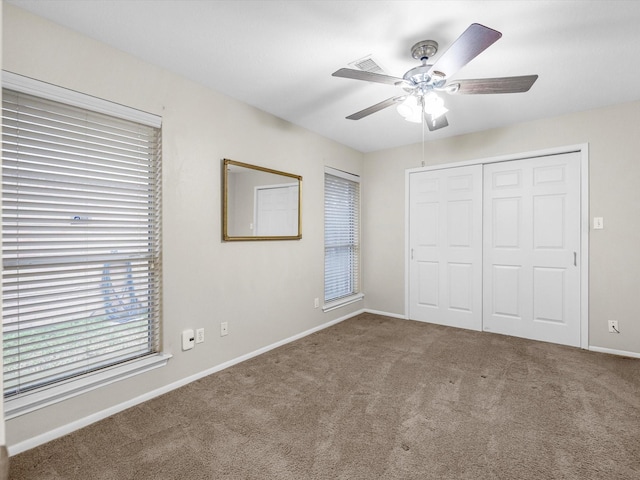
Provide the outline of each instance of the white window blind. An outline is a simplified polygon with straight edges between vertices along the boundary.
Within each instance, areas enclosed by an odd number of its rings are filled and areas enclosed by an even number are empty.
[[[330,169],[325,175],[325,303],[331,302],[357,294],[359,290],[359,269],[360,253],[359,230],[360,190],[359,177]]]
[[[4,395],[10,397],[157,352],[160,347],[161,268],[160,253],[161,188],[160,129],[155,127],[4,88],[3,92],[2,125],[2,283],[4,378]]]

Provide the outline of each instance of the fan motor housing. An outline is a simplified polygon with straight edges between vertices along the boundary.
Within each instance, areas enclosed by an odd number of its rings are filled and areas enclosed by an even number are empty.
[[[418,89],[424,93],[435,88],[442,88],[446,82],[446,77],[443,72],[435,71],[431,71],[432,65],[425,64],[420,66],[412,68],[404,74],[403,78],[409,85],[404,86],[405,91],[413,91]]]
[[[403,79],[415,86],[425,87],[430,84],[431,78],[429,74],[431,66],[425,64],[420,66],[412,68],[404,74]]]

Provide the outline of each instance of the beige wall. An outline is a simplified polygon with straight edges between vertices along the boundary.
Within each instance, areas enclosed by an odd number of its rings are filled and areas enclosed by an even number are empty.
[[[604,230],[590,231],[589,276],[589,345],[604,348],[640,354],[640,316],[637,303],[640,290],[640,162],[640,102],[628,104],[533,122],[426,143],[425,160],[427,165],[464,161],[547,149],[557,147],[588,143],[590,160],[590,217],[604,216]],[[364,156],[366,188],[363,193],[364,213],[363,225],[366,304],[369,309],[405,315],[404,269],[405,189],[405,169],[421,167],[422,145],[416,145],[371,153]],[[606,322],[610,319],[619,320],[621,334],[608,334]]]
[[[4,69],[163,116],[163,162],[164,212],[163,216],[164,304],[163,342],[165,351],[174,355],[167,366],[8,421],[6,427],[8,443],[12,445],[104,410],[141,395],[361,309],[361,302],[327,313],[313,307],[314,297],[323,298],[323,178],[325,164],[361,175],[363,154],[357,152],[175,75],[5,4],[4,9]],[[221,162],[223,158],[261,165],[303,176],[303,238],[299,241],[221,243]],[[180,333],[184,328],[206,328],[206,341],[187,352],[180,351]],[[221,321],[229,321],[229,335],[221,339],[219,332]]]

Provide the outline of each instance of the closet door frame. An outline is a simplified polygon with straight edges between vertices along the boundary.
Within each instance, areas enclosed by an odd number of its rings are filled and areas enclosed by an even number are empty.
[[[409,320],[410,304],[410,273],[411,251],[409,227],[410,207],[410,175],[414,173],[462,166],[479,165],[516,160],[534,159],[538,157],[575,152],[580,154],[580,253],[581,270],[580,275],[580,347],[588,350],[589,342],[589,310],[588,305],[589,295],[589,230],[590,226],[589,207],[589,148],[588,143],[580,144],[535,151],[484,158],[467,161],[439,164],[405,170],[405,250],[404,254],[405,262],[405,308],[404,317]]]

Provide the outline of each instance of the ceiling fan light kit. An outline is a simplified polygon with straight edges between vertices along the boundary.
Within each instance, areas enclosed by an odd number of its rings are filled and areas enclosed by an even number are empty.
[[[412,95],[408,95],[404,101],[397,106],[397,110],[400,115],[406,120],[410,122],[418,123],[422,123],[422,110],[421,106],[418,101],[418,98]]]
[[[410,122],[417,123],[422,123],[425,115],[435,120],[449,111],[444,105],[444,100],[432,91],[430,91],[423,95],[408,95],[405,100],[397,106],[397,110],[404,119]]]
[[[430,91],[425,94],[422,98],[422,104],[424,113],[432,116],[430,117],[436,118],[440,116],[445,114],[448,110],[444,105],[444,100],[434,92]]]
[[[333,76],[386,84],[402,88],[408,94],[404,96],[395,96],[346,117],[351,120],[358,120],[397,103],[397,110],[407,121],[420,123],[425,119],[430,131],[449,126],[445,115],[448,111],[442,99],[436,92],[443,92],[449,94],[483,94],[516,93],[528,91],[537,79],[538,75],[449,81],[457,71],[494,43],[502,36],[500,32],[474,22],[462,34],[440,57],[435,63],[429,65],[428,60],[438,52],[438,42],[431,40],[423,40],[413,45],[411,52],[413,58],[420,61],[421,65],[408,70],[402,78],[365,71],[342,68],[332,74]]]

